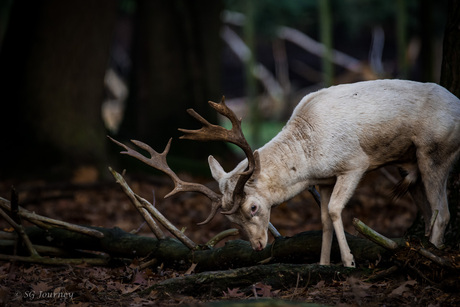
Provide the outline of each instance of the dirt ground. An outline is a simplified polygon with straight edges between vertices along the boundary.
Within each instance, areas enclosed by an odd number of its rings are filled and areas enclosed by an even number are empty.
[[[396,273],[372,282],[362,276],[356,276],[312,283],[305,281],[299,282],[295,287],[273,288],[260,282],[248,288],[234,288],[222,291],[221,295],[199,294],[192,296],[185,296],[175,293],[141,292],[159,281],[184,275],[186,271],[177,271],[159,264],[139,271],[137,261],[120,267],[101,267],[85,265],[73,265],[51,266],[5,261],[0,261],[0,303],[5,306],[171,306],[182,305],[199,306],[220,302],[242,301],[253,304],[262,302],[264,306],[300,305],[307,303],[344,306],[460,306],[460,289],[447,289],[405,272]],[[15,185],[22,206],[39,214],[77,224],[111,227],[118,226],[124,230],[152,237],[151,232],[126,196],[114,182],[90,183],[81,178],[72,183],[52,184],[48,182],[29,182]],[[377,171],[366,177],[343,213],[346,230],[352,234],[358,234],[351,224],[352,217],[357,217],[374,229],[389,237],[402,237],[416,216],[416,208],[408,196],[393,202],[389,197],[394,173],[384,173]],[[185,194],[164,200],[163,196],[171,190],[171,185],[166,177],[131,176],[125,176],[134,191],[149,200],[156,199],[156,207],[179,229],[185,226],[185,233],[196,243],[203,244],[222,230],[235,227],[220,214],[210,223],[204,226],[195,225],[207,216],[209,203],[205,197],[192,194]],[[304,231],[321,229],[319,208],[306,191],[273,210],[271,222],[283,235],[288,236]],[[3,182],[0,186],[0,196],[10,200],[11,182]],[[186,174],[179,174],[185,180],[207,183],[207,179],[191,178]],[[7,230],[11,227],[0,219],[0,227]],[[376,271],[385,269],[373,265]],[[211,188],[216,189],[215,184],[210,183]]]

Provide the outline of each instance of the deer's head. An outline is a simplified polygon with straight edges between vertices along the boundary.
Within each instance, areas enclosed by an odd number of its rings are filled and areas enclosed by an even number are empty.
[[[246,233],[254,250],[261,250],[266,246],[268,237],[267,232],[269,221],[271,208],[267,193],[258,185],[259,179],[260,164],[258,152],[256,150],[253,155],[255,162],[254,168],[248,180],[243,184],[238,185],[240,179],[245,170],[249,170],[247,160],[242,161],[235,169],[226,173],[217,160],[210,156],[208,160],[213,178],[219,183],[219,188],[222,194],[221,204],[223,209],[222,214],[226,215],[230,221],[239,225]]]

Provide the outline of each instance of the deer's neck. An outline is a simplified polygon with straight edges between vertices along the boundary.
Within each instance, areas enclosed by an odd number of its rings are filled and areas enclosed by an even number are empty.
[[[312,167],[312,155],[310,151],[313,147],[314,137],[314,133],[310,127],[300,126],[294,127],[286,127],[273,139],[259,150],[261,166],[260,181],[260,190],[266,190],[274,206],[291,198],[302,191],[308,186],[319,182],[315,175],[315,171]]]

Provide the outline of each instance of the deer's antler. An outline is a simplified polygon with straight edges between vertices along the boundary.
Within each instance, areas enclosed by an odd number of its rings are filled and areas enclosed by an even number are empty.
[[[258,161],[254,155],[252,150],[243,134],[241,126],[241,121],[229,107],[225,103],[225,97],[222,97],[221,102],[217,103],[209,101],[210,106],[222,115],[228,118],[232,124],[232,128],[229,130],[217,125],[213,125],[192,109],[186,111],[203,125],[201,129],[195,130],[179,129],[184,135],[179,138],[184,139],[203,141],[223,141],[235,144],[243,150],[248,160],[248,166],[245,171],[241,173],[235,186],[232,197],[233,199],[233,205],[231,209],[220,213],[225,214],[232,214],[236,212],[245,196],[244,193],[244,186],[254,172],[260,168]]]
[[[205,221],[197,224],[202,225],[207,223],[214,217],[218,210],[222,206],[221,199],[222,196],[203,185],[196,183],[185,182],[179,178],[175,172],[171,169],[167,163],[166,157],[169,151],[172,139],[169,140],[164,151],[160,154],[148,145],[140,141],[135,140],[131,140],[134,144],[148,152],[151,157],[149,158],[124,144],[108,136],[108,138],[116,144],[124,148],[127,151],[122,151],[121,154],[125,154],[135,158],[148,165],[153,167],[169,176],[172,180],[175,186],[173,190],[164,197],[166,198],[181,192],[198,192],[208,197],[212,202],[211,212]]]

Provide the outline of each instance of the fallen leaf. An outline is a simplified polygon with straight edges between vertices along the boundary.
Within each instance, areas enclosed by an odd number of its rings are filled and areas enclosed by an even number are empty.
[[[189,275],[193,273],[197,265],[197,263],[192,263],[192,264],[189,268],[184,274],[185,275]]]
[[[227,288],[227,292],[224,291],[223,293],[225,298],[234,298],[243,297],[244,295],[244,293],[240,292],[240,289],[238,288],[232,288],[234,289]]]
[[[417,281],[413,280],[410,280],[403,283],[398,287],[392,291],[389,295],[389,297],[394,297],[403,295],[404,292],[410,291],[410,287],[412,287],[417,284]]]
[[[347,283],[349,284],[355,299],[359,306],[362,302],[362,299],[370,295],[368,294],[367,290],[372,286],[372,284],[364,282],[355,277],[350,277],[347,279]]]
[[[49,283],[42,282],[38,282],[38,283],[31,286],[34,291],[38,293],[40,292],[44,292],[49,290],[53,287],[48,284]]]
[[[262,283],[258,282],[260,283],[257,283],[253,286],[256,288],[257,292],[258,295],[262,297],[272,297],[272,288],[270,285],[266,285]]]
[[[122,294],[128,294],[133,292],[137,290],[140,286],[141,285],[135,285],[133,286],[126,286],[124,290],[123,288],[121,291]]]
[[[134,284],[145,285],[147,284],[147,280],[145,276],[144,272],[137,272],[134,276],[132,282]]]
[[[315,288],[321,288],[325,286],[325,281],[323,280],[319,281],[314,287]]]

